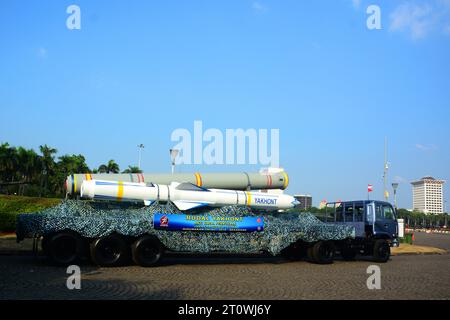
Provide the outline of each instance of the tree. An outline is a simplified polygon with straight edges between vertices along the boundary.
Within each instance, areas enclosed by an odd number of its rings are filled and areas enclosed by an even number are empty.
[[[103,164],[99,166],[98,171],[100,173],[118,173],[120,172],[119,165],[113,160],[109,160],[107,164]]]
[[[56,171],[51,180],[51,184],[53,187],[54,193],[60,195],[64,194],[63,184],[65,180],[69,175],[77,173],[89,173],[90,169],[86,163],[84,156],[80,154],[76,155],[65,155],[61,156],[56,164]]]
[[[54,173],[54,166],[55,164],[53,155],[57,153],[57,149],[53,148],[50,147],[45,144],[45,145],[39,147],[42,154],[42,181],[41,186],[43,190],[43,191],[48,192],[48,177]],[[41,197],[42,193],[40,193]]]
[[[135,166],[127,166],[129,167],[122,172],[123,173],[142,173],[142,171],[139,167]]]
[[[21,181],[25,183],[19,186],[18,194],[20,195],[24,193],[26,186],[34,181],[38,181],[38,177],[39,177],[42,166],[41,159],[37,153],[32,149],[28,150],[22,147],[18,147],[16,150],[17,154],[17,159],[18,161],[16,166],[17,178],[20,182]]]
[[[7,182],[14,181],[15,179],[16,168],[18,163],[17,154],[17,150],[9,145],[8,143],[3,143],[0,147],[0,170],[1,178],[3,182]]]

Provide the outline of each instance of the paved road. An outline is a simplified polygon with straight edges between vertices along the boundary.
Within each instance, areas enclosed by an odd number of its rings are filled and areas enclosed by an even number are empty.
[[[82,289],[73,291],[67,289],[66,284],[67,276],[65,268],[50,266],[43,257],[35,258],[27,252],[31,245],[30,241],[16,245],[13,239],[1,239],[0,244],[0,299],[197,299],[450,299],[450,254],[442,255],[418,255],[394,256],[387,264],[378,264],[381,268],[381,290],[369,290],[366,285],[367,277],[366,268],[373,263],[367,260],[351,262],[337,261],[331,265],[317,265],[302,261],[298,262],[291,262],[278,258],[248,257],[168,257],[164,265],[156,268],[143,268],[135,266],[116,268],[99,268],[89,265],[82,265]],[[416,244],[433,246],[450,250],[450,235],[416,233]],[[5,255],[10,247],[20,254]]]
[[[439,248],[444,249],[450,252],[450,235],[448,234],[434,234],[422,232],[414,232],[415,240],[414,244],[419,245],[436,247]]]
[[[368,290],[366,284],[367,278],[366,269],[373,262],[367,261],[357,261],[353,262],[337,261],[331,265],[317,265],[306,262],[290,262],[277,258],[250,258],[234,257],[204,258],[180,257],[166,259],[166,265],[154,268],[143,268],[135,266],[116,268],[98,268],[87,265],[81,267],[82,273],[81,290],[67,290],[66,285],[66,269],[49,266],[43,258],[36,259],[29,255],[0,256],[0,299],[188,299],[450,299],[450,255],[430,255],[394,256],[387,264],[381,264],[381,290]]]

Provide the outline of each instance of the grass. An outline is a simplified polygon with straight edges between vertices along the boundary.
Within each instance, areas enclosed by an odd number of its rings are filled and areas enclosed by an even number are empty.
[[[17,214],[22,213],[29,213],[34,212],[48,208],[57,205],[61,202],[61,199],[52,198],[48,198],[28,197],[20,196],[0,195],[0,231],[3,232],[15,231],[16,225],[16,220]]]

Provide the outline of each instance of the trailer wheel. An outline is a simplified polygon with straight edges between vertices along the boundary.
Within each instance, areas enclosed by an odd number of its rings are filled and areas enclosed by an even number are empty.
[[[164,250],[160,242],[155,236],[145,235],[135,241],[132,246],[132,253],[133,261],[137,264],[144,267],[149,267],[157,265],[163,255]]]
[[[373,257],[374,261],[384,263],[388,261],[390,257],[390,248],[389,244],[386,240],[382,239],[379,239],[375,241],[373,249]]]
[[[43,252],[45,256],[49,256],[49,251],[48,246],[49,248],[50,235],[44,235],[42,238],[41,243],[41,247]]]
[[[307,253],[305,246],[301,243],[297,242],[293,244],[292,244],[288,247],[284,249],[281,253],[283,257],[284,258],[291,261],[298,261],[303,259]]]
[[[112,267],[122,265],[126,260],[129,255],[129,249],[127,244],[124,238],[117,234],[112,234],[107,236],[96,239],[90,244],[90,248],[91,258],[93,262],[97,265],[104,267]]]
[[[61,232],[48,236],[44,237],[43,243],[42,243],[45,254],[50,258],[52,262],[58,265],[70,265],[75,263],[78,259],[82,251],[82,239],[76,232]]]
[[[319,264],[328,264],[333,263],[335,253],[335,249],[334,244],[330,241],[317,241],[310,249],[309,254],[312,258],[312,261]]]
[[[357,251],[348,244],[344,244],[341,249],[341,255],[343,259],[347,261],[351,261],[355,260],[356,254],[357,256]]]

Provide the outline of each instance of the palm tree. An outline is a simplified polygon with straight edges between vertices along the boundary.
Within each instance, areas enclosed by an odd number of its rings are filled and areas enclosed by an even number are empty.
[[[139,167],[135,166],[127,166],[129,167],[122,172],[123,173],[142,173],[142,171]]]
[[[7,143],[0,144],[0,178],[2,182],[14,182],[16,174],[17,173],[16,168],[18,163],[17,152],[16,148],[12,147]],[[6,186],[5,190],[8,195],[10,190]]]
[[[98,171],[100,173],[118,173],[120,172],[119,165],[113,160],[109,160],[107,164],[103,164],[99,166]]]
[[[50,147],[45,144],[45,145],[39,147],[42,154],[41,158],[42,164],[42,182],[41,186],[45,190],[47,190],[48,186],[48,175],[53,173],[54,166],[55,164],[53,155],[57,153],[57,149],[53,148]],[[42,193],[40,193],[41,197]]]
[[[14,181],[17,170],[16,170],[18,162],[17,151],[15,147],[10,147],[8,143],[5,143],[0,146],[0,171],[2,178],[2,180],[7,181]]]
[[[68,175],[76,173],[88,173],[91,171],[86,163],[84,156],[80,154],[78,155],[66,155],[68,154],[58,157],[59,160],[56,164],[56,168],[55,173],[50,179],[53,190],[55,194],[62,195],[64,194],[64,182]]]
[[[32,182],[33,178],[39,174],[42,167],[39,160],[39,157],[34,150],[30,149],[28,150],[22,147],[19,147],[16,149],[17,153],[17,160],[16,169],[17,175],[19,180],[25,183],[19,186],[19,195],[23,193],[26,185]]]
[[[8,180],[10,165],[10,155],[9,155],[11,147],[8,143],[2,143],[0,146],[0,172],[1,180],[4,181]]]

